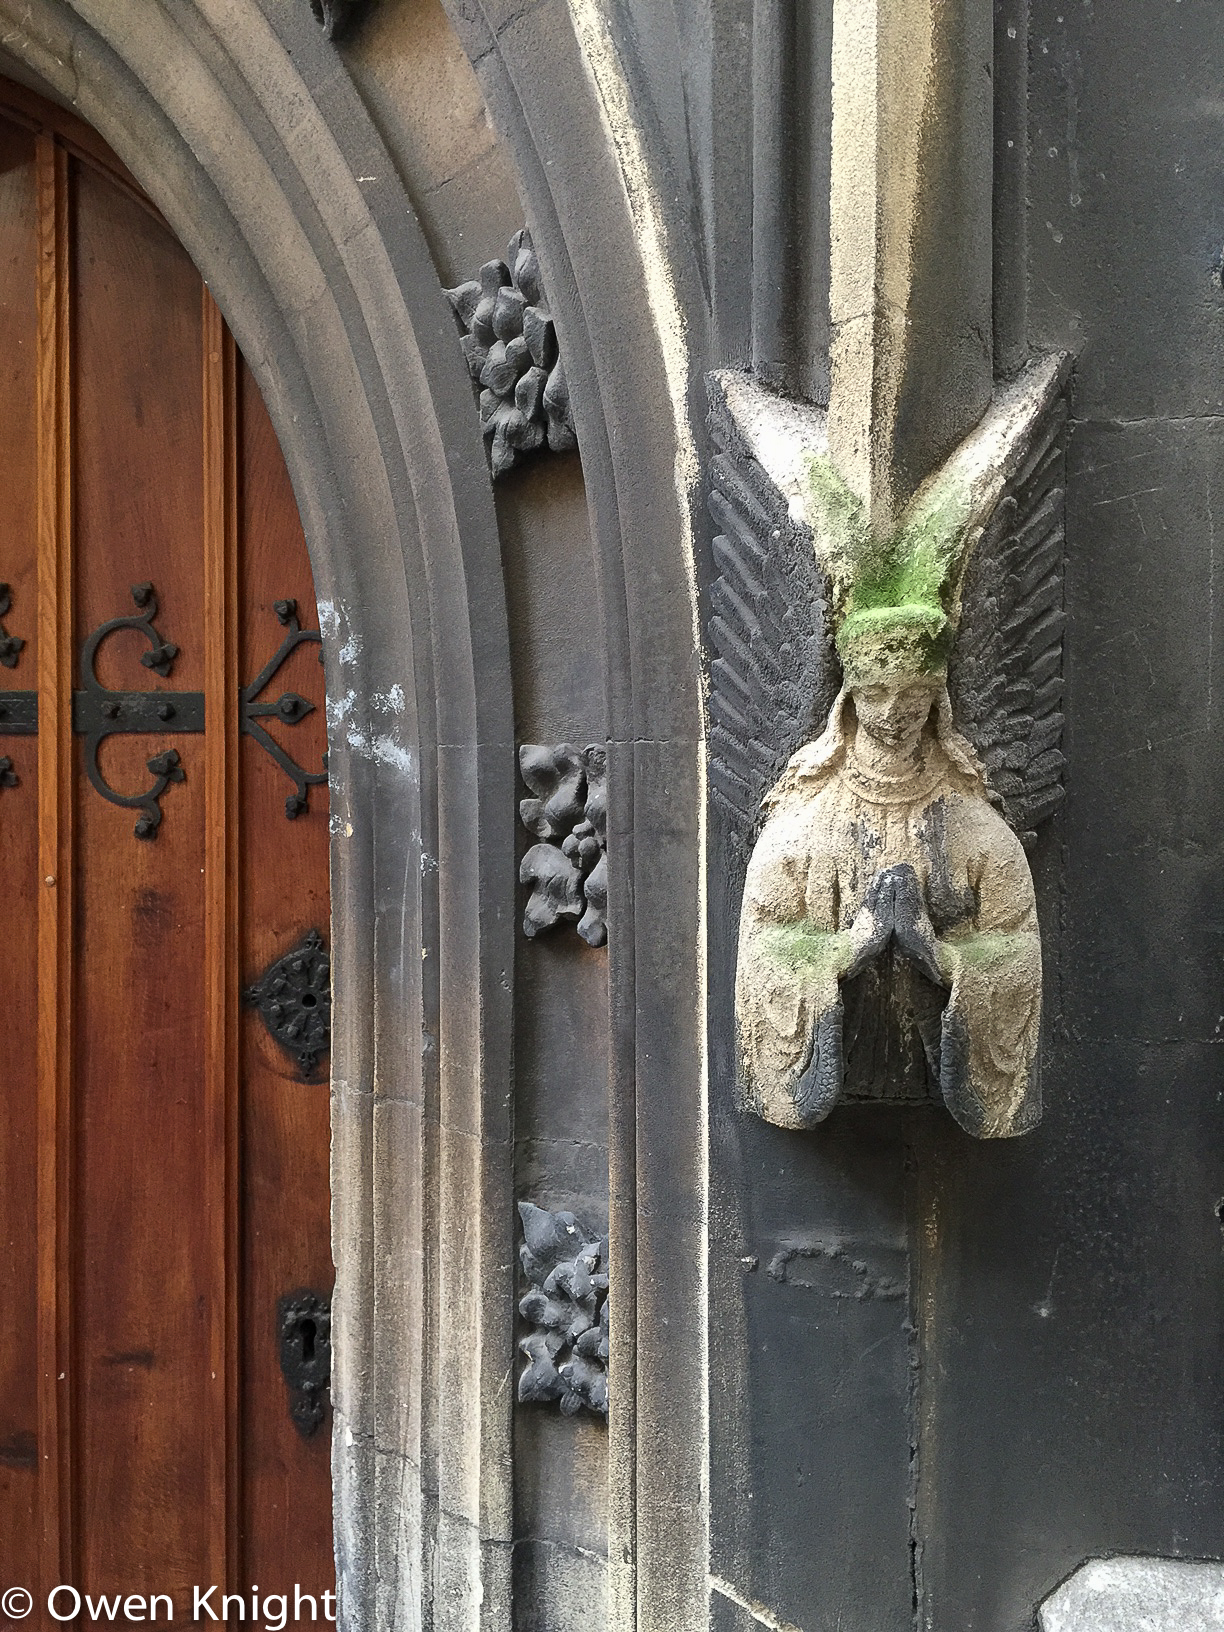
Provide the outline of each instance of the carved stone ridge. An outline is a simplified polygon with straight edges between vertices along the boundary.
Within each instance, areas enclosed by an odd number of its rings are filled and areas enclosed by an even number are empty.
[[[576,922],[578,934],[594,948],[607,941],[606,802],[606,749],[602,743],[581,748],[565,743],[552,746],[525,744],[519,748],[520,772],[533,797],[520,801],[519,812],[524,826],[541,840],[527,851],[520,866],[520,881],[531,889],[523,921],[524,932],[530,939],[564,921]]]
[[[506,260],[485,262],[477,278],[445,291],[463,330],[461,345],[473,380],[479,388],[480,423],[489,446],[493,476],[501,477],[531,452],[545,448],[563,452],[577,447],[566,379],[530,233],[525,227],[510,240]]]
[[[606,1417],[608,1412],[609,1304],[608,1241],[591,1235],[570,1212],[552,1212],[525,1201],[518,1208],[524,1235],[519,1258],[530,1289],[519,1303],[519,1313],[530,1329],[517,1343],[525,1362],[518,1384],[518,1400],[524,1403],[558,1403],[563,1414],[572,1415],[584,1409]]]
[[[1026,848],[1062,799],[1061,708],[1065,390],[1070,360],[1053,356],[997,390],[989,411],[940,468],[922,482],[895,519],[877,520],[831,458],[824,413],[780,399],[741,374],[711,376],[711,510],[720,529],[713,546],[720,574],[711,591],[710,783],[734,857],[747,863],[740,929],[736,998],[741,1084],[748,1107],[784,1128],[814,1127],[838,1102],[941,1099],[965,1129],[979,1138],[1020,1134],[1038,1121],[1041,948]]]
[[[312,14],[323,29],[326,38],[338,41],[349,31],[357,17],[368,8],[369,0],[310,0]]]

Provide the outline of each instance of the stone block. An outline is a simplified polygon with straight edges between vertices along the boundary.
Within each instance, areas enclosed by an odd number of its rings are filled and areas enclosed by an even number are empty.
[[[1042,1604],[1039,1616],[1040,1632],[1193,1632],[1211,1632],[1224,1627],[1224,1563],[1184,1561],[1139,1557],[1091,1560],[1083,1565]]]

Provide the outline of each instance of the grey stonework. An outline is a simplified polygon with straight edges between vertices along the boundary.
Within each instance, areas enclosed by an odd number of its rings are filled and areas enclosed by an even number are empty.
[[[1217,1632],[1224,1627],[1224,1564],[1136,1557],[1122,1557],[1087,1561],[1042,1604],[1038,1619],[1040,1632]]]

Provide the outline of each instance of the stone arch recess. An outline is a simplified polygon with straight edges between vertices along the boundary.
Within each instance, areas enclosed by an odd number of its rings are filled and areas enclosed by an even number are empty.
[[[327,643],[333,806],[333,1234],[338,1267],[334,1477],[343,1624],[365,1628],[511,1628],[512,1201],[509,1165],[516,785],[506,614],[493,503],[470,390],[437,274],[388,153],[308,6],[217,0],[116,7],[111,0],[0,0],[0,47],[26,82],[68,104],[99,131],[153,198],[206,278],[258,380],[283,446],[307,534]],[[672,1631],[705,1625],[705,1156],[700,690],[691,541],[692,474],[683,474],[688,411],[638,238],[633,177],[618,135],[614,84],[588,71],[585,3],[506,7],[472,2],[447,6],[516,165],[566,353],[600,569],[599,640],[607,673],[610,754],[613,1296],[615,1309],[610,1625]]]

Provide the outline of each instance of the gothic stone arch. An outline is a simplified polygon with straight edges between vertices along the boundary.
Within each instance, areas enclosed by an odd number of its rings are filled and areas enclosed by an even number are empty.
[[[342,1617],[347,1626],[511,1626],[510,1450],[514,1225],[509,1154],[516,777],[505,594],[487,463],[441,278],[390,153],[308,5],[234,0],[132,7],[78,0],[5,0],[0,9],[9,72],[74,109],[101,133],[146,188],[203,272],[259,382],[286,455],[308,538],[327,644],[333,825],[333,1210],[337,1269],[334,1480]],[[637,239],[644,201],[627,185],[603,86],[584,71],[577,24],[562,4],[541,4],[519,19],[492,6],[453,7],[453,23],[479,73],[492,117],[511,149],[566,356],[598,566],[589,642],[604,688],[611,773],[610,1174],[615,1303],[609,1593],[618,1626],[705,1625],[703,1331],[703,1053],[699,995],[700,688],[690,531],[695,492],[677,311]],[[691,1490],[688,1516],[650,1492]],[[543,162],[564,122],[566,163]],[[661,836],[635,856],[634,830]]]

